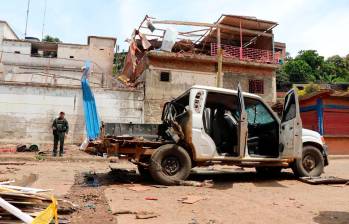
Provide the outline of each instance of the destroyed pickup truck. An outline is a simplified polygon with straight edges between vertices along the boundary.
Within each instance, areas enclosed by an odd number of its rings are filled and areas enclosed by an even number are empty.
[[[121,158],[126,158],[137,165],[141,175],[149,176],[161,184],[170,185],[177,184],[188,177],[193,167],[220,164],[235,165],[241,167],[255,167],[257,172],[265,174],[274,174],[279,172],[284,168],[291,168],[296,176],[320,176],[328,163],[327,154],[327,147],[322,137],[319,133],[302,128],[297,94],[296,90],[290,90],[286,96],[281,120],[263,100],[260,96],[242,92],[239,86],[237,91],[228,89],[203,86],[193,86],[180,96],[164,105],[162,116],[162,123],[158,127],[158,133],[156,139],[148,140],[144,137],[118,136],[104,136],[99,143],[95,143],[95,148],[116,154]]]

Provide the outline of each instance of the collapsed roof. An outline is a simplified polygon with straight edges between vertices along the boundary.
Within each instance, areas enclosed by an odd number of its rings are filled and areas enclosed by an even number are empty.
[[[199,54],[211,56],[217,56],[217,47],[221,47],[224,57],[228,57],[242,59],[244,53],[246,59],[260,61],[268,57],[267,63],[278,63],[274,58],[274,45],[272,29],[278,25],[276,22],[258,19],[254,17],[231,15],[222,14],[216,22],[212,23],[194,22],[167,20],[158,20],[147,15],[142,21],[137,29],[135,29],[129,41],[130,45],[129,53],[126,59],[123,74],[135,82],[136,74],[135,76],[136,67],[143,56],[149,51],[165,51],[174,53],[193,54]]]

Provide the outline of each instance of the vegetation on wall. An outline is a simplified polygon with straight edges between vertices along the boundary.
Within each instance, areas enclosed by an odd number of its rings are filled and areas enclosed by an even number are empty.
[[[316,92],[320,91],[320,86],[317,84],[311,83],[306,85],[305,84],[304,89],[300,90],[298,90],[298,95],[301,96],[309,95]]]
[[[316,50],[301,50],[295,58],[287,57],[286,59],[286,63],[279,68],[277,72],[277,81],[278,87],[295,83],[324,83],[329,84],[342,83],[349,82],[349,54],[345,57],[341,57],[337,55],[330,57],[326,59],[318,54]]]
[[[122,71],[124,64],[125,59],[127,55],[127,52],[119,52],[114,54],[114,59],[113,74],[118,74]]]

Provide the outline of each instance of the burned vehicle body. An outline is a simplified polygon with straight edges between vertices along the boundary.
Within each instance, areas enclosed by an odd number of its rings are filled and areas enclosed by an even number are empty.
[[[213,164],[228,164],[243,167],[256,167],[256,171],[265,173],[274,172],[280,172],[282,168],[292,168],[295,174],[299,176],[320,176],[327,162],[327,149],[319,133],[308,131],[306,137],[302,136],[302,125],[299,112],[298,100],[296,91],[292,90],[286,95],[283,115],[281,121],[260,96],[241,92],[240,88],[236,91],[227,89],[202,86],[193,86],[182,95],[164,105],[162,117],[163,123],[158,126],[158,136],[150,141],[145,138],[129,137],[106,137],[103,141],[110,151],[127,158],[132,162],[138,165],[139,170],[142,175],[147,175],[164,184],[175,184],[179,181],[186,179],[190,173],[191,168],[198,166],[205,166]]]

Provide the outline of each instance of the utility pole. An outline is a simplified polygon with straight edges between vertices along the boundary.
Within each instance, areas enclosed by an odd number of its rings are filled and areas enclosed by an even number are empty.
[[[29,14],[30,0],[28,0],[27,9],[26,18],[26,22],[25,29],[24,38],[28,37],[27,36],[27,32],[28,20]]]
[[[222,60],[223,60],[222,56],[221,39],[221,34],[220,27],[218,27],[217,30],[217,61],[218,65],[216,81],[216,85],[217,87],[221,87],[222,71]]]
[[[43,21],[42,30],[41,41],[42,41],[44,36],[45,22],[46,14],[47,4],[47,0],[45,0],[44,8]]]

